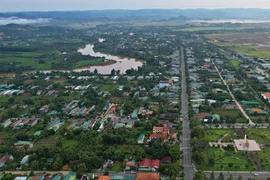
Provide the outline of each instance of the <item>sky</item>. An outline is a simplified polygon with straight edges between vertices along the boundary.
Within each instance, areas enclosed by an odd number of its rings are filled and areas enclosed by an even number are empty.
[[[58,10],[62,11],[69,10],[91,10],[114,9],[173,9],[196,8],[208,8],[212,9],[217,8],[261,8],[270,9],[270,0],[0,0],[0,12],[21,11],[45,11]]]

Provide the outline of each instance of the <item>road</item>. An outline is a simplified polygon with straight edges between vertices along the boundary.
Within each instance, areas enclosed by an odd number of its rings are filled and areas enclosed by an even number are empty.
[[[248,172],[234,171],[214,171],[215,177],[217,179],[220,173],[221,172],[223,173],[225,178],[223,179],[228,179],[231,174],[233,177],[233,179],[238,179],[239,175],[241,175],[243,180],[248,180],[249,178],[259,180],[267,180],[268,177],[270,177],[270,172],[265,172],[267,171],[261,172]],[[210,177],[211,173],[211,171],[208,171],[204,173],[207,175],[205,176]],[[253,175],[256,173],[258,175]]]
[[[190,139],[190,129],[189,125],[188,104],[188,97],[187,90],[186,73],[185,65],[184,52],[184,48],[182,45],[181,50],[181,66],[182,78],[182,82],[181,87],[182,85],[181,103],[181,107],[182,123],[183,127],[182,138],[182,143],[180,148],[183,152],[183,159],[182,163],[184,167],[185,179],[186,180],[192,180],[195,173],[194,167],[192,165]]]
[[[252,126],[246,123],[237,123],[233,124],[221,123],[223,124],[218,124],[220,126],[216,126],[217,124],[205,124],[205,126],[209,128],[211,127],[213,129],[224,129],[233,128],[237,129],[246,128],[251,128],[251,127],[259,129],[268,129],[270,124],[268,123],[257,123],[256,126]]]
[[[241,105],[236,99],[230,89],[228,85],[224,79],[223,78],[219,70],[213,60],[212,63],[214,66],[219,75],[221,80],[223,81],[224,85],[226,85],[228,91],[234,101],[245,118],[249,120],[249,124],[251,125],[255,125],[247,114],[244,110]]]

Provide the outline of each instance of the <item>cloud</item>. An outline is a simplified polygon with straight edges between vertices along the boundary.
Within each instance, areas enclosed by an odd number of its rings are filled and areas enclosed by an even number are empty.
[[[47,23],[51,20],[49,19],[40,18],[38,19],[26,19],[14,17],[10,17],[8,18],[0,18],[0,25],[5,25],[13,23],[18,24],[32,24],[43,23]]]

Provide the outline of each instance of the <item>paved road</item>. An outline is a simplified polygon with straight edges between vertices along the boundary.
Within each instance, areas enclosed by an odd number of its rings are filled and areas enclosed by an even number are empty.
[[[182,82],[182,90],[181,101],[182,105],[181,110],[182,118],[183,124],[182,122],[183,127],[182,138],[182,147],[179,147],[182,149],[183,153],[183,161],[182,163],[184,167],[185,179],[186,180],[192,180],[195,173],[194,169],[192,165],[191,153],[190,138],[189,115],[188,117],[188,97],[187,90],[185,66],[184,52],[184,48],[182,45],[181,50],[181,62]]]
[[[249,178],[259,180],[267,180],[268,177],[270,177],[270,172],[247,172],[229,171],[230,172],[224,171],[223,172],[221,171],[215,171],[214,174],[215,174],[215,178],[217,179],[220,173],[221,172],[223,173],[225,178],[223,179],[228,179],[231,174],[235,180],[238,179],[239,175],[241,175],[243,180],[248,180]],[[208,171],[204,173],[207,175],[205,176],[210,177],[211,173],[212,172]],[[254,174],[256,173],[257,175]]]
[[[225,123],[221,124],[218,124],[220,126],[216,127],[217,124],[204,124],[207,125],[205,126],[209,128],[211,127],[213,129],[218,129],[223,128],[221,129],[233,128],[237,129],[244,128],[251,128],[251,127],[259,129],[268,129],[270,124],[268,123],[259,123],[261,124],[257,123],[255,126],[245,123],[240,123],[230,124]]]
[[[249,120],[249,124],[251,125],[255,125],[247,114],[244,110],[241,105],[236,99],[230,89],[228,85],[224,79],[223,78],[221,74],[214,61],[212,61],[212,63],[215,67],[215,68],[219,75],[221,80],[223,81],[224,85],[226,85],[228,91],[231,96],[241,112],[245,118]]]

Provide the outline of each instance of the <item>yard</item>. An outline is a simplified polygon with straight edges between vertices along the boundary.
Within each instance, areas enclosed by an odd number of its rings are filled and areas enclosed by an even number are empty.
[[[231,66],[232,66],[236,69],[239,69],[239,66],[241,62],[237,60],[231,60],[229,61]]]
[[[101,84],[103,85],[99,85],[98,88],[99,91],[110,91],[108,92],[113,91],[120,85],[116,84]]]
[[[231,137],[233,136],[233,130],[231,129],[208,129],[206,135],[206,140],[209,142],[216,142],[225,135],[227,134],[229,135],[225,137],[227,138],[224,138],[222,142],[232,142],[228,136]]]
[[[122,162],[114,162],[114,164],[111,170],[111,171],[118,172],[122,172],[123,170],[121,163]]]
[[[223,151],[219,149],[221,148],[208,148],[207,152],[204,152],[204,163],[199,166],[200,171],[201,170],[220,171],[220,170],[227,171],[235,171],[236,169],[240,171],[253,171],[254,169],[248,159],[248,155],[246,153],[238,152],[233,151],[235,150]],[[209,163],[209,159],[213,157],[214,158],[214,162],[215,162],[213,167],[210,167],[208,161]]]
[[[237,120],[235,121],[238,123],[248,123],[248,120],[243,117],[240,111],[241,110],[235,109],[215,109],[215,113],[221,115],[219,116],[229,117]]]

